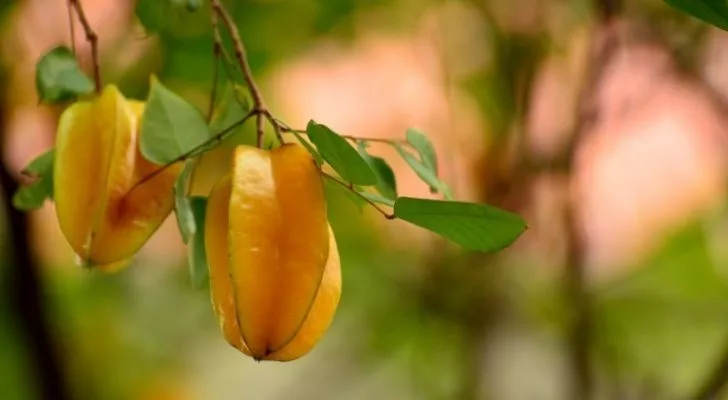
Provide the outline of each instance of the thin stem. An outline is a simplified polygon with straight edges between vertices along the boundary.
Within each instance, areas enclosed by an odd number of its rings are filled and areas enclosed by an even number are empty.
[[[216,41],[213,46],[214,60],[213,81],[211,91],[210,100],[208,108],[207,119],[208,125],[211,121],[213,116],[217,94],[219,75],[219,67],[221,50],[221,46]]]
[[[342,186],[356,195],[361,198],[375,209],[385,217],[386,219],[391,220],[396,219],[396,216],[387,212],[383,209],[377,204],[364,196],[353,188],[353,184],[345,182],[331,175],[321,171],[323,177],[332,181]]]
[[[182,154],[173,160],[163,165],[138,181],[127,193],[131,192],[138,187],[147,182],[173,165],[179,162],[184,161],[199,154],[200,151],[205,149],[214,143],[223,141],[226,135],[232,132],[236,128],[244,124],[251,117],[256,114],[253,110],[239,121],[226,128],[209,139],[190,150]]]
[[[281,125],[278,120],[274,118],[270,112],[268,114],[268,118],[271,123],[272,127],[273,126],[276,137],[280,143],[280,144],[284,144],[284,139],[282,134],[283,130]]]
[[[259,148],[262,146],[264,131],[264,118],[269,120],[274,125],[274,121],[266,107],[259,89],[253,77],[252,71],[247,57],[247,53],[236,25],[227,10],[219,0],[211,0],[211,5],[213,13],[218,15],[222,20],[233,42],[236,57],[240,66],[245,81],[250,91],[253,98],[254,105],[253,109],[256,116],[257,144]],[[219,27],[213,24],[213,29],[219,32]]]
[[[244,80],[251,94],[253,102],[253,108],[246,116],[241,123],[254,115],[256,116],[257,147],[262,149],[264,132],[264,119],[271,124],[280,143],[284,143],[282,132],[291,132],[290,127],[274,117],[265,104],[261,92],[256,83],[248,60],[246,50],[237,27],[228,11],[219,0],[209,0],[213,16],[211,20],[215,42],[220,44],[221,52],[225,63],[227,56],[223,47],[220,32],[220,19],[228,32],[233,43],[236,58],[243,75]],[[388,213],[375,203],[355,191],[352,185],[325,173],[321,172],[323,176],[348,189],[363,199],[386,218],[391,219],[397,218],[392,214]],[[141,181],[136,186],[144,182],[176,162],[186,159],[194,152],[184,155],[163,167]],[[344,137],[350,140],[365,140],[352,137]],[[393,142],[380,139],[376,139],[371,141]],[[233,80],[230,73],[225,69],[229,79]],[[204,148],[210,143],[205,143],[199,148]],[[224,135],[219,133],[216,137]]]
[[[222,42],[219,42],[220,46],[223,68],[229,82],[234,82],[229,89],[232,90],[232,95],[234,99],[243,110],[247,108],[247,104],[241,99],[234,85],[235,79],[232,72],[230,70],[230,64],[232,64],[231,60],[224,47],[222,47]],[[219,31],[217,37],[216,40],[219,40]]]
[[[348,135],[339,135],[342,137],[355,143],[360,142],[369,142],[389,144],[389,145],[396,144],[406,145],[410,146],[410,143],[405,140],[401,139],[370,138],[359,137]],[[286,125],[280,121],[276,120],[276,124],[283,133],[296,133],[304,135],[308,135],[306,130],[292,128]]]
[[[75,26],[75,22],[73,16],[73,7],[72,0],[68,0],[67,5],[67,9],[69,22],[70,36],[71,48],[74,55],[76,54]]]
[[[260,113],[256,113],[256,133],[257,131],[256,140],[256,144],[258,148],[262,148],[263,143],[264,129],[264,116]]]
[[[69,0],[70,3],[74,8],[85,33],[86,39],[91,48],[94,79],[96,92],[100,93],[102,88],[99,59],[98,50],[98,37],[94,30],[92,29],[81,4],[80,0]]]

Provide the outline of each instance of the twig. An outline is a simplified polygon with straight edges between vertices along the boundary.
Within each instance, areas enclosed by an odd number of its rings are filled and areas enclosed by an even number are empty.
[[[321,171],[323,177],[332,181],[342,186],[356,195],[361,198],[375,209],[385,217],[386,219],[391,220],[396,219],[396,216],[387,212],[383,209],[377,204],[364,196],[353,188],[353,184],[345,182],[331,175]]]
[[[253,113],[256,116],[257,146],[262,147],[264,128],[263,118],[268,119],[272,125],[276,125],[275,120],[266,106],[263,100],[262,95],[254,79],[245,48],[236,25],[227,10],[219,0],[210,0],[213,14],[217,14],[225,26],[233,42],[236,57],[242,72],[244,79],[253,99]],[[219,26],[215,23],[212,28],[219,32]]]
[[[215,104],[217,95],[218,82],[219,78],[219,67],[221,51],[221,45],[216,41],[213,46],[213,61],[214,65],[213,76],[213,81],[211,90],[210,99],[208,110],[207,119],[208,125],[211,121],[214,113]]]
[[[192,149],[182,154],[173,160],[163,165],[138,181],[135,185],[131,187],[127,193],[131,192],[138,187],[147,182],[176,163],[186,160],[199,154],[200,151],[205,149],[212,144],[216,142],[221,142],[227,134],[231,132],[236,128],[244,124],[251,117],[256,114],[252,111],[239,121],[224,129],[223,130],[204,142],[196,146]]]
[[[396,143],[397,144],[412,146],[410,143],[403,139],[395,139],[375,138],[371,138],[359,137],[348,135],[339,135],[348,140],[356,143],[359,142],[367,142],[382,143],[391,145]],[[286,133],[296,133],[304,135],[308,135],[306,130],[292,128],[284,124],[282,121],[276,120],[276,122],[279,126],[281,132]]]
[[[79,0],[69,0],[70,3],[74,8],[85,33],[86,39],[91,48],[94,79],[96,92],[100,94],[102,87],[98,50],[98,37],[94,30],[92,29]]]
[[[217,15],[211,19],[214,40],[218,43],[222,43],[219,31],[219,23],[221,19],[232,40],[235,51],[235,55],[253,100],[253,108],[241,123],[254,115],[256,117],[257,147],[262,148],[264,132],[264,118],[271,124],[279,141],[284,144],[282,133],[291,131],[289,127],[281,121],[274,117],[264,102],[261,92],[254,79],[245,48],[236,25],[227,10],[219,0],[210,0],[212,14]],[[348,189],[363,199],[386,218],[391,219],[397,218],[392,214],[388,213],[375,203],[353,189],[353,185],[342,181],[337,178],[322,172],[323,176]],[[166,168],[178,161],[185,159],[188,155],[175,160],[161,168]],[[350,140],[364,140],[351,137],[345,137]],[[152,177],[145,177],[142,181],[146,181]],[[158,169],[152,176],[162,171]],[[225,59],[225,53],[223,48],[222,53]],[[205,144],[200,148],[206,148]]]
[[[76,55],[75,31],[75,23],[73,15],[73,7],[72,0],[68,0],[67,5],[67,9],[69,22],[70,36],[71,48],[74,55]]]
[[[231,60],[224,47],[222,47],[222,43],[220,40],[220,52],[222,60],[223,69],[229,82],[233,82],[229,89],[232,91],[232,95],[234,99],[239,106],[243,110],[247,109],[247,105],[240,97],[234,85],[235,79],[232,72],[230,70]],[[215,40],[219,40],[219,31]]]

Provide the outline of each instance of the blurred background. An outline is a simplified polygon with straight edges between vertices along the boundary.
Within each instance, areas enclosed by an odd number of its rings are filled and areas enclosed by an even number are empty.
[[[458,199],[490,203],[524,215],[531,227],[512,247],[499,254],[471,254],[417,228],[359,208],[335,187],[329,188],[329,212],[342,257],[343,297],[332,328],[310,355],[292,363],[257,363],[228,346],[219,332],[206,289],[195,290],[190,283],[185,251],[172,216],[125,271],[112,276],[81,269],[59,230],[51,203],[25,217],[3,206],[0,256],[0,399],[226,400],[231,399],[709,399],[728,378],[728,270],[727,156],[728,34],[698,22],[656,0],[313,0],[309,1],[243,0],[227,2],[246,43],[255,75],[274,114],[296,128],[313,118],[348,136],[400,138],[410,126],[424,130],[436,143],[444,180],[450,183]],[[99,37],[104,82],[117,84],[129,97],[146,98],[151,73],[204,111],[213,79],[212,40],[207,2],[195,14],[173,0],[171,11],[158,1],[83,0],[84,9]],[[42,54],[60,44],[72,44],[65,0],[0,0],[0,124],[3,170],[17,180],[27,162],[53,145],[59,107],[38,106],[34,83],[35,63]],[[194,192],[202,195],[225,167],[234,143],[253,143],[251,126],[203,160]],[[401,195],[431,197],[428,189],[389,148],[372,146],[372,152],[387,158],[396,171]],[[90,51],[76,22],[76,47],[83,66],[90,72]]]

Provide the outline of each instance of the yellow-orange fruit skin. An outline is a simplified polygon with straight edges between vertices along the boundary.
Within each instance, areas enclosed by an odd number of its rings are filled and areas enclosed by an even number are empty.
[[[322,280],[313,305],[300,329],[289,343],[281,349],[265,357],[266,360],[287,361],[297,359],[310,351],[328,329],[332,322],[340,299],[342,286],[340,264],[340,259],[333,231],[329,228],[329,253]]]
[[[122,268],[158,228],[174,207],[173,186],[182,166],[175,165],[140,185],[135,186],[140,180],[159,167],[143,159],[138,146],[140,121],[143,110],[143,103],[128,100],[111,84],[95,100],[75,103],[63,112],[59,122],[54,163],[54,198],[59,225],[70,245],[83,261],[102,270],[113,271]]]
[[[341,283],[338,251],[327,221],[321,178],[311,156],[298,145],[286,145],[269,152],[241,145],[236,150],[231,174],[220,181],[214,188],[208,201],[205,235],[213,304],[226,340],[233,346],[254,358],[283,361],[297,358],[310,350],[330,324],[339,300]]]

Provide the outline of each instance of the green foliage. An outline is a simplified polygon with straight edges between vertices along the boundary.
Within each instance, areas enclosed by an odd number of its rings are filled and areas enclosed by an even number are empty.
[[[406,131],[406,141],[419,153],[422,163],[438,177],[438,167],[436,151],[433,145],[426,135],[416,129],[411,128]]]
[[[187,195],[187,191],[190,184],[190,179],[195,167],[195,160],[187,160],[184,168],[178,177],[174,185],[175,199],[175,212],[178,225],[183,241],[187,244],[196,231],[195,218],[191,206],[190,199]]]
[[[330,179],[324,179],[324,187],[326,194],[327,200],[331,200],[332,198],[341,197],[345,198],[355,205],[360,212],[367,206],[367,202],[360,196],[353,192],[347,188],[335,182]]]
[[[437,172],[427,166],[427,165],[397,143],[394,143],[394,146],[400,155],[420,178],[422,180],[430,186],[431,190],[441,193],[448,199],[453,199],[452,194],[447,184],[446,184],[437,177]]]
[[[724,0],[665,0],[665,3],[694,17],[700,19],[724,30],[728,30],[728,3]]]
[[[39,208],[42,206],[46,199],[53,199],[53,178],[54,148],[35,158],[23,171],[23,174],[33,177],[35,180],[32,184],[20,187],[13,197],[12,201],[14,207],[20,210],[27,211]]]
[[[168,31],[174,31],[189,24],[197,19],[197,15],[192,15],[201,8],[201,0],[138,0],[135,12],[138,19],[148,33],[165,33]]]
[[[189,267],[192,285],[196,288],[202,288],[208,278],[208,269],[205,246],[205,219],[207,202],[207,198],[195,196],[189,199],[190,208],[194,219],[194,223],[196,227],[196,231],[192,236],[191,244],[188,247]]]
[[[595,347],[609,366],[634,376],[649,376],[674,395],[670,398],[685,398],[686,393],[694,390],[720,356],[728,330],[728,317],[725,312],[728,307],[728,284],[720,261],[713,252],[704,224],[698,222],[674,236],[645,263],[634,267],[628,275],[599,289],[594,296],[595,334]]]
[[[140,150],[143,156],[152,163],[165,164],[176,160],[181,156],[196,148],[208,140],[210,135],[208,126],[200,112],[178,95],[165,87],[153,77],[149,96],[142,119],[141,129]]]
[[[212,133],[219,132],[229,127],[243,119],[251,111],[251,106],[247,94],[247,90],[237,84],[233,84],[226,87],[225,91],[212,116],[210,127]]]
[[[319,124],[311,120],[307,127],[308,136],[320,153],[324,160],[345,180],[354,184],[363,186],[374,185],[377,183],[377,178],[373,170],[352,146],[342,137],[324,125]]]
[[[67,101],[75,98],[79,96],[91,93],[95,87],[93,81],[82,72],[76,59],[71,50],[62,46],[53,49],[46,53],[38,62],[36,66],[36,88],[40,101],[51,104]]]
[[[359,195],[375,203],[381,204],[390,207],[394,207],[396,201],[378,194],[362,191],[358,191]]]
[[[309,142],[303,138],[299,132],[294,130],[290,132],[295,136],[299,143],[305,147],[308,152],[312,155],[317,165],[321,166],[324,162],[323,158],[319,152]]]
[[[382,196],[391,199],[397,199],[397,188],[395,175],[392,169],[384,159],[368,154],[366,141],[359,141],[357,144],[357,149],[361,156],[375,173],[377,178],[376,188]]]
[[[500,209],[483,204],[399,197],[396,202],[394,208],[394,213],[396,217],[436,233],[452,241],[469,250],[487,252],[500,250],[506,247],[516,240],[526,230],[526,223],[520,216]]]

